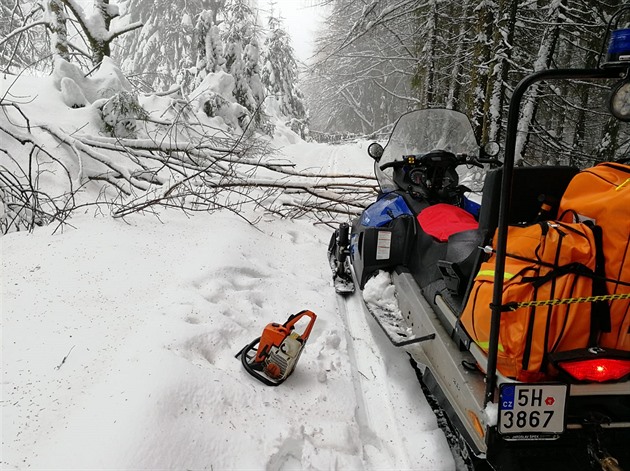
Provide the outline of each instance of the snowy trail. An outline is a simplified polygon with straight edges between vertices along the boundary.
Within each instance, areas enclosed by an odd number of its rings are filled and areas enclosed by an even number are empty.
[[[256,229],[231,213],[200,214],[190,218],[175,211],[164,211],[159,218],[133,215],[126,222],[83,215],[72,220],[76,227],[51,236],[51,228],[39,228],[33,234],[17,233],[2,237],[2,469],[117,470],[193,469],[340,470],[402,469],[453,470],[452,457],[404,353],[392,347],[364,311],[357,295],[341,306],[332,286],[325,252],[331,230],[304,220],[290,221],[264,216]],[[259,334],[268,322],[283,322],[287,316],[307,307],[319,315],[315,327],[294,374],[279,388],[268,388],[247,375],[233,355]],[[370,164],[361,145],[334,147],[303,143],[284,150],[304,167],[335,165],[340,172]]]

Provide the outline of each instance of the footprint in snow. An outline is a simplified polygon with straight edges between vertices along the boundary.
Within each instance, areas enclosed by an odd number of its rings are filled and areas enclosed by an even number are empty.
[[[227,340],[234,334],[222,329],[219,329],[193,336],[179,345],[169,347],[169,349],[178,355],[188,360],[195,365],[201,367],[206,367],[215,366],[217,359],[227,351],[231,351],[232,347]]]
[[[275,452],[269,457],[265,469],[278,470],[303,469],[302,459],[304,444],[304,432],[301,426],[298,431],[293,427],[287,437],[281,437],[277,439],[279,443]]]
[[[211,303],[219,303],[227,299],[237,293],[250,292],[257,292],[261,287],[266,275],[260,271],[247,267],[228,267],[209,273],[193,282],[193,286],[198,289],[202,297]]]
[[[340,336],[336,333],[330,330],[325,332],[321,335],[321,339],[318,343],[322,344],[317,355],[317,378],[320,383],[326,383],[330,374],[333,374],[341,369],[341,362],[339,354],[339,349],[341,342]]]
[[[185,323],[197,327],[196,331],[204,330],[204,333],[198,333],[178,345],[169,347],[173,352],[198,366],[207,367],[212,366],[216,367],[219,360],[232,359],[235,348],[228,339],[239,338],[243,332],[249,329],[253,319],[257,318],[264,305],[266,298],[264,282],[266,274],[250,267],[227,267],[216,271],[207,273],[193,281],[192,285],[199,295],[181,304],[181,317]]]

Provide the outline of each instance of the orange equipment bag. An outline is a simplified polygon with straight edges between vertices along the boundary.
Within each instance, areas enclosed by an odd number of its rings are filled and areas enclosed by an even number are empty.
[[[590,220],[602,228],[603,238],[603,249],[605,260],[605,272],[608,294],[630,294],[630,165],[609,162],[600,164],[579,173],[571,180],[560,202],[559,212],[561,220],[574,222]],[[619,299],[610,302],[610,324],[607,329],[602,329],[598,344],[602,347],[630,351],[630,299]]]
[[[523,381],[541,381],[554,376],[547,358],[549,353],[588,347],[591,341],[591,309],[600,303],[554,304],[520,307],[516,307],[516,303],[571,298],[593,295],[593,277],[597,263],[597,229],[582,223],[563,223],[551,221],[545,221],[531,226],[512,226],[508,228],[506,265],[505,269],[497,364],[497,368],[503,375]],[[460,321],[468,334],[484,351],[488,351],[496,257],[493,253],[488,261],[481,265]]]

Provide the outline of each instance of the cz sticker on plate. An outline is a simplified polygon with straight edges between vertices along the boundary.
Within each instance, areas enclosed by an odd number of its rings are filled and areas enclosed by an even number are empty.
[[[517,440],[532,440],[551,439],[564,432],[565,424],[564,418],[566,401],[568,390],[567,385],[561,384],[541,384],[505,383],[500,386],[500,394],[498,432],[507,439],[511,438]]]

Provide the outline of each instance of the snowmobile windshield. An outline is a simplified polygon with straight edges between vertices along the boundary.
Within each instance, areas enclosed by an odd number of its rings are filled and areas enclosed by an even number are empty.
[[[401,160],[404,155],[428,153],[433,150],[443,150],[458,154],[462,153],[475,156],[479,156],[479,147],[470,122],[466,115],[453,110],[441,109],[427,109],[409,112],[401,116],[396,123],[380,160],[375,166],[375,173],[383,192],[389,192],[397,189],[393,179],[393,171],[391,167],[381,171],[380,166],[386,163]]]

